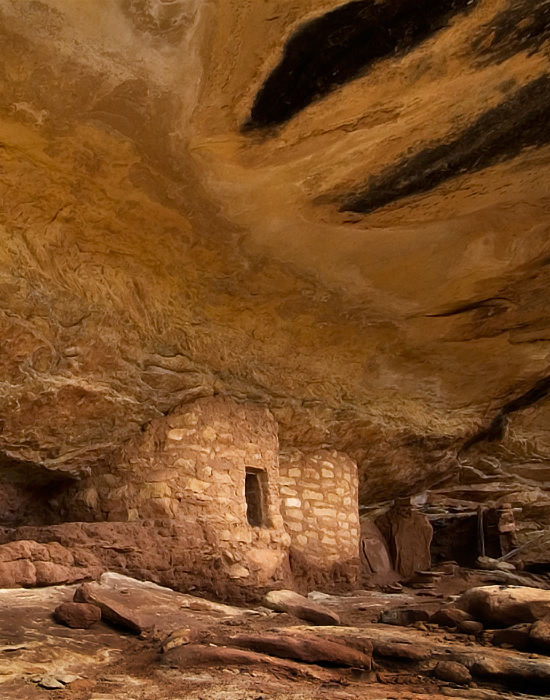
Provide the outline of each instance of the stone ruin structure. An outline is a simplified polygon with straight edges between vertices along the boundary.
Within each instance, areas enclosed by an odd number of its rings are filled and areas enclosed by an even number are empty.
[[[201,398],[149,423],[136,437],[94,469],[91,476],[67,483],[49,502],[49,517],[57,519],[57,524],[4,529],[4,540],[56,541],[71,548],[81,546],[80,532],[86,533],[84,548],[94,555],[88,564],[134,574],[182,589],[201,588],[234,597],[254,595],[263,588],[284,584],[305,590],[318,589],[342,592],[360,586],[359,551],[358,480],[356,463],[345,454],[323,451],[311,454],[279,455],[278,426],[270,412],[263,407],[219,397]],[[107,544],[108,556],[93,539],[109,540],[115,537],[126,541],[112,547],[123,557],[113,561],[112,551]],[[3,573],[9,584],[17,583],[17,574],[10,567]],[[27,568],[23,581],[28,584]]]
[[[329,578],[346,588],[346,584],[360,581],[357,563],[359,538],[358,479],[356,463],[347,455],[334,450],[317,452],[307,455],[297,453],[281,455],[279,467],[279,481],[282,505],[281,509],[286,530],[290,534],[293,551],[292,562],[296,571],[306,579],[309,589],[326,587],[326,575],[330,572]]]
[[[550,30],[543,0],[362,1],[239,2],[235,0],[3,0],[0,7],[0,500],[4,580],[56,581],[69,569],[113,568],[181,587],[243,591],[278,584],[341,590],[357,585],[357,498],[365,512],[411,494],[438,491],[435,509],[454,516],[451,530],[434,520],[436,545],[447,559],[454,531],[475,544],[478,505],[487,506],[486,524],[506,503],[513,509],[517,530],[495,534],[513,547],[550,533],[550,225],[547,152],[550,145]],[[543,538],[524,560],[550,568],[548,541]],[[380,556],[369,564],[373,574],[387,567],[385,545],[372,530]]]

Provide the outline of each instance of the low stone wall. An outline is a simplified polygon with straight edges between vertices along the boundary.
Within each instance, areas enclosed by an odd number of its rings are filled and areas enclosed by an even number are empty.
[[[234,602],[258,600],[265,591],[266,586],[231,578],[228,574],[222,551],[217,548],[216,539],[208,528],[198,523],[156,520],[127,523],[120,522],[66,523],[51,526],[8,528],[0,528],[0,588],[39,585],[53,585],[76,582],[88,578],[97,578],[105,571],[111,571],[154,582],[183,592],[190,591]],[[288,569],[283,563],[283,585],[292,585]],[[60,551],[70,561],[63,566],[58,565]],[[25,551],[16,550],[10,543],[23,544]],[[64,549],[52,551],[52,543],[58,543]]]
[[[335,451],[320,451],[307,455],[297,451],[281,456],[279,464],[279,480],[282,503],[281,509],[286,529],[292,540],[293,556],[291,561],[293,572],[299,579],[307,579],[311,585],[324,589],[356,588],[359,582],[359,544],[360,534],[358,504],[358,478],[357,465],[348,455]]]

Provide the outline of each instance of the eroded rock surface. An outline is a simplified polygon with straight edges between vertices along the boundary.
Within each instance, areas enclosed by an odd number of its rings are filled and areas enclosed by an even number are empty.
[[[456,603],[458,607],[481,621],[486,622],[495,626],[505,627],[516,624],[534,622],[545,618],[550,615],[550,591],[526,587],[515,587],[485,586],[487,587],[472,588],[462,595]]]
[[[107,573],[96,583],[83,584],[76,589],[73,602],[97,606],[101,611],[102,617],[118,626],[137,634],[153,632],[165,637],[180,627],[197,625],[197,619],[212,620],[242,616],[246,611],[226,605],[214,603],[203,599],[177,593],[167,588],[148,582],[141,582],[119,574]]]
[[[138,615],[147,614],[161,625],[138,637],[101,620],[89,629],[73,629],[57,624],[51,614],[58,606],[69,605],[77,586],[62,586],[31,590],[3,590],[0,599],[0,617],[3,640],[0,650],[0,682],[2,697],[8,700],[32,700],[44,697],[45,692],[57,690],[75,697],[116,697],[124,700],[142,696],[152,700],[164,700],[183,695],[190,698],[223,697],[229,700],[267,695],[277,700],[291,697],[318,698],[328,693],[344,700],[394,700],[471,697],[480,700],[494,700],[517,687],[526,698],[547,697],[550,678],[550,661],[540,646],[541,634],[537,635],[537,653],[522,653],[514,649],[488,645],[489,632],[476,639],[432,626],[391,627],[372,623],[372,610],[357,606],[358,600],[372,598],[372,604],[387,608],[403,602],[404,595],[387,596],[375,593],[343,597],[315,594],[342,617],[343,626],[294,626],[295,619],[288,615],[231,608],[194,596],[186,596],[125,577],[107,574],[99,587],[111,595],[125,600],[126,607]],[[164,639],[162,619],[171,607],[173,617],[188,615],[184,625]],[[440,594],[429,602],[413,591],[409,604],[430,609],[443,605],[446,597]],[[455,686],[473,682],[468,692]]]
[[[433,482],[456,467],[456,456],[484,464],[484,455],[503,439],[505,461],[524,453],[519,470],[549,459],[548,409],[548,170],[549,134],[548,21],[545,3],[478,0],[471,2],[278,2],[109,0],[99,3],[6,0],[1,6],[0,187],[0,332],[2,336],[0,406],[2,467],[10,488],[0,494],[13,521],[45,468],[75,475],[92,468],[152,419],[196,397],[218,393],[268,406],[279,424],[282,446],[309,453],[327,446],[347,453],[360,464],[362,502],[381,500]]]

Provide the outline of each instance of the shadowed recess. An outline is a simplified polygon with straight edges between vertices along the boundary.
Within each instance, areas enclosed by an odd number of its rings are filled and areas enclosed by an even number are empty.
[[[483,26],[479,34],[472,43],[472,49],[477,56],[481,64],[500,63],[520,52],[524,52],[529,56],[539,52],[550,39],[550,0],[518,0],[510,3],[506,9],[498,13],[491,22]]]
[[[550,75],[544,75],[521,88],[511,97],[482,115],[453,141],[428,148],[410,158],[390,167],[380,175],[370,179],[365,190],[348,198],[341,206],[339,210],[361,213],[369,213],[410,196],[428,192],[447,181],[468,173],[474,173],[514,158],[527,148],[539,148],[550,144]]]
[[[338,87],[366,73],[376,61],[405,54],[448,24],[456,14],[466,11],[476,4],[479,0],[396,0],[381,2],[370,0],[359,0],[342,6],[301,26],[286,43],[281,61],[268,77],[256,97],[249,118],[241,128],[244,132],[281,125],[316,100],[325,96]]]
[[[499,441],[503,439],[505,435],[507,420],[507,416],[512,413],[528,408],[548,397],[550,393],[550,377],[544,377],[536,382],[531,389],[515,399],[505,404],[498,413],[487,428],[481,431],[469,439],[460,450],[461,453],[465,451],[474,445],[484,441],[491,442]]]

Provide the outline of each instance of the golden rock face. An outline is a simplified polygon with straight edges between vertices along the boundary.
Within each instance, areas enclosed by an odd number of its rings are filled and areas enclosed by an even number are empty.
[[[549,25],[542,0],[323,2],[204,0],[5,0],[0,7],[0,368],[0,447],[6,459],[77,472],[125,441],[147,421],[195,397],[219,393],[269,406],[278,421],[282,446],[346,451],[361,462],[363,501],[384,498],[429,481],[453,468],[457,446],[489,425],[501,409],[549,375],[548,235],[550,130]],[[504,445],[545,456],[550,448],[545,391],[534,401],[505,412]]]

